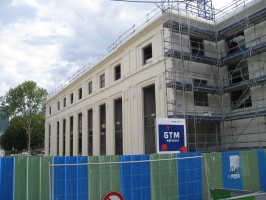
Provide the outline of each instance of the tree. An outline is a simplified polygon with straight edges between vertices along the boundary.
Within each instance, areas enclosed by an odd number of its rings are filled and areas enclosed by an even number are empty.
[[[5,151],[16,150],[20,151],[27,148],[27,134],[25,130],[21,125],[21,120],[18,118],[20,117],[14,117],[10,122],[3,135],[1,135],[0,140],[0,144],[1,146]]]
[[[26,131],[23,127],[21,116],[17,117],[15,117],[11,119],[10,123],[6,129],[4,133],[0,138],[0,144],[3,149],[7,151],[10,150],[16,150],[20,151],[27,148],[27,141],[28,139]],[[31,145],[32,149],[38,148],[43,145],[44,139],[44,128],[45,118],[44,113],[40,113],[36,115],[33,117],[37,120],[33,127],[31,135]]]
[[[35,116],[41,112],[45,102],[47,94],[48,94],[46,90],[40,87],[38,87],[36,83],[32,81],[26,81],[14,88],[9,89],[9,91],[5,95],[0,98],[0,110],[2,114],[2,118],[9,117],[11,118],[18,117],[19,123],[23,128],[26,132],[28,137],[27,144],[27,148],[29,152],[31,149],[31,138],[35,124],[39,123],[38,118]]]

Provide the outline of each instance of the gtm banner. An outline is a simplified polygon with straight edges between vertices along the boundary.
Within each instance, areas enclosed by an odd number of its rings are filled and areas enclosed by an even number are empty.
[[[186,147],[186,126],[185,119],[165,118],[157,118],[156,120],[157,134],[157,153],[179,153],[181,147]]]

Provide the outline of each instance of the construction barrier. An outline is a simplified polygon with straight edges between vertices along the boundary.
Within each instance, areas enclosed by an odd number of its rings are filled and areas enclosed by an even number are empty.
[[[234,196],[232,191],[266,191],[266,154],[264,150],[254,151],[211,153],[159,154],[123,156],[93,156],[89,157],[85,156],[27,157],[8,157],[0,158],[0,200],[66,200],[70,199],[81,200],[85,199],[94,200],[100,200],[109,192],[114,191],[120,193],[126,200],[137,199],[142,200],[157,199],[193,199],[197,200],[206,199],[214,199],[229,198]],[[257,197],[251,198],[258,199]]]

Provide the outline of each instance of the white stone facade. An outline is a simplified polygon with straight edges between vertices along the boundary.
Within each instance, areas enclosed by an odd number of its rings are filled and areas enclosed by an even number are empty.
[[[171,108],[175,116],[184,117],[188,120],[188,141],[195,150],[200,150],[199,146],[204,147],[220,146],[227,149],[241,147],[261,147],[266,146],[265,91],[264,82],[255,78],[266,76],[266,69],[264,48],[259,47],[259,51],[252,53],[253,49],[248,51],[249,55],[236,58],[238,63],[247,61],[248,76],[252,83],[241,80],[239,84],[246,84],[243,94],[251,95],[252,105],[240,101],[249,102],[241,96],[232,108],[232,94],[240,88],[232,89],[235,83],[231,79],[237,75],[228,76],[240,70],[238,66],[229,73],[230,66],[235,62],[228,53],[227,39],[238,32],[238,28],[234,29],[234,24],[245,17],[260,11],[256,16],[265,15],[266,1],[257,0],[250,3],[245,9],[241,7],[232,17],[226,16],[214,22],[209,21],[182,14],[172,14],[178,22],[188,22],[192,25],[214,32],[220,32],[221,36],[215,39],[208,39],[203,30],[198,37],[202,40],[202,47],[203,57],[191,56],[193,49],[192,41],[194,37],[190,32],[174,32],[163,26],[168,16],[164,15],[158,17],[132,36],[114,51],[89,70],[84,73],[78,78],[53,96],[48,98],[46,105],[45,148],[46,155],[89,155],[89,144],[88,111],[92,109],[93,116],[92,129],[92,155],[113,155],[117,154],[116,150],[115,127],[122,124],[122,151],[123,155],[151,153],[145,149],[150,142],[145,140],[149,127],[145,125],[147,117],[153,118],[157,117],[162,118],[170,116]],[[244,47],[248,48],[264,42],[266,37],[264,22],[249,17],[255,25],[243,28]],[[146,104],[144,98],[145,88],[153,87],[147,93],[151,92],[155,97],[151,104],[155,103],[154,114],[145,117]],[[116,99],[122,99],[122,122],[117,122],[115,104]],[[172,49],[189,56],[177,57],[165,56],[167,49]],[[170,81],[180,82],[183,84],[180,90],[175,84],[174,89],[166,87],[168,82],[169,71],[172,77]],[[207,98],[206,102],[195,103],[195,96],[198,91],[205,93],[200,99]],[[100,105],[105,105],[105,123],[101,124]],[[201,88],[195,80],[206,81],[208,88]],[[73,143],[71,139],[70,120],[73,116]],[[106,144],[104,153],[100,153],[102,141]],[[155,137],[151,137],[150,145],[155,144]],[[242,116],[252,112],[256,113],[247,117]],[[117,72],[122,76],[115,81]],[[92,91],[89,91],[89,83],[92,83]],[[238,36],[238,45],[243,40]],[[176,102],[174,105],[169,104],[170,100]],[[212,57],[214,61],[204,60]],[[82,117],[82,122],[79,122],[78,116]],[[71,94],[73,94],[73,103],[71,103]],[[115,69],[120,65],[120,72]],[[105,132],[101,132],[104,124]],[[260,110],[262,114],[257,114]],[[189,84],[192,88],[188,89]],[[192,29],[191,33],[196,30]]]

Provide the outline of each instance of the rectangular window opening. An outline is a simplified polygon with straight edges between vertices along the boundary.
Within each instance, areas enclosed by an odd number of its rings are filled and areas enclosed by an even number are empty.
[[[82,113],[79,113],[78,116],[78,137],[79,135],[78,144],[78,155],[82,155]]]
[[[63,100],[63,107],[66,107],[66,96]]]
[[[49,123],[49,131],[48,135],[49,133],[48,138],[48,155],[50,155],[51,151],[51,126]]]
[[[240,83],[241,82],[245,81],[249,79],[249,74],[247,61],[242,61],[240,64],[238,63],[233,64],[229,65],[228,66],[228,74],[230,82],[230,84]]]
[[[58,101],[58,112],[60,109],[60,101]]]
[[[70,103],[72,104],[74,100],[74,94],[72,92],[70,95]]]
[[[151,44],[147,45],[147,46],[143,48],[143,65],[144,65],[151,62],[152,60],[152,44]]]
[[[244,89],[235,91],[232,91],[230,95],[231,101],[231,107],[234,111],[234,109],[247,108],[252,106],[252,103],[251,92],[250,88],[248,88]]]
[[[208,99],[208,93],[198,91],[194,91],[194,105],[197,106],[204,106],[208,107],[209,106]],[[194,79],[193,78],[193,82],[196,87],[199,87],[201,85],[207,85],[207,81],[206,80]]]
[[[60,129],[60,124],[58,120],[57,123],[57,155],[59,155],[59,143]]]
[[[117,65],[114,69],[114,79],[115,81],[120,79],[121,77],[121,65]]]
[[[105,74],[101,74],[103,75],[100,75],[99,79],[99,83],[100,87],[101,88],[105,87]]]
[[[99,110],[100,108],[100,155],[106,155],[106,106],[107,105],[104,104],[100,105]]]
[[[144,103],[143,101],[144,108],[143,106],[144,112],[144,133],[145,153],[147,154],[151,154],[156,152],[156,148],[155,141],[156,137],[155,136],[155,124],[156,110],[155,91],[155,85],[151,85],[143,89],[143,97]]]
[[[191,37],[190,39],[191,49],[191,53],[197,55],[204,55],[204,51],[203,40],[201,39]]]
[[[92,92],[92,82],[91,80],[88,84],[88,94],[91,94]]]
[[[73,156],[73,116],[71,116],[70,119],[70,156]]]
[[[63,156],[67,155],[66,154],[66,119],[63,119]]]
[[[245,48],[245,40],[244,31],[240,31],[240,32],[226,39],[226,42],[227,54],[231,54],[236,52],[241,51],[241,49]]]
[[[93,155],[93,110],[91,109],[89,110],[88,111],[88,155],[91,156]]]
[[[115,155],[123,155],[123,131],[122,114],[122,98],[120,98],[114,101],[114,110],[115,128]]]
[[[79,88],[78,93],[79,100],[82,99],[82,88]]]

